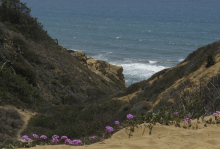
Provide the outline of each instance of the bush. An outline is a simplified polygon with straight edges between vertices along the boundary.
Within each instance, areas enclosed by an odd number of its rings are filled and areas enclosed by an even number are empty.
[[[17,131],[22,127],[24,123],[21,118],[18,112],[14,110],[10,109],[6,110],[7,109],[0,109],[0,135],[1,133],[3,134],[7,134],[9,140],[10,139],[11,139],[17,135]]]
[[[207,63],[206,68],[207,68],[215,64],[216,63],[214,59],[213,55],[209,54],[207,58]]]
[[[12,38],[11,40],[12,40],[16,47],[15,47],[16,49],[18,45],[19,46],[21,51],[23,52],[22,55],[27,61],[38,64],[42,64],[41,63],[38,57],[34,52],[34,51],[31,50],[33,49],[29,49],[27,45],[22,39],[15,36],[15,37]]]

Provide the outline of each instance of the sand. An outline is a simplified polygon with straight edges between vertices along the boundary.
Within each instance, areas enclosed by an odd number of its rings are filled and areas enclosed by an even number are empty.
[[[111,138],[106,140],[102,143],[103,142],[99,142],[91,145],[80,146],[58,145],[50,145],[33,147],[33,149],[220,149],[220,124],[207,124],[207,127],[204,126],[204,122],[199,124],[199,129],[189,129],[179,128],[172,125],[168,126],[162,125],[158,123],[154,127],[150,136],[149,134],[149,130],[147,127],[143,136],[142,136],[144,128],[142,126],[143,124],[136,128],[132,136],[129,138],[127,134],[125,129],[123,129],[114,134]],[[196,120],[192,120],[192,126],[195,126]],[[207,121],[210,117],[214,118],[213,115],[205,118]]]

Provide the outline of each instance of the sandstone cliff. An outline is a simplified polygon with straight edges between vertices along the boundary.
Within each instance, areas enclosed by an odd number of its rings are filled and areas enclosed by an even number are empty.
[[[110,64],[109,63],[104,61],[98,60],[91,58],[92,57],[87,58],[86,53],[85,53],[82,51],[78,51],[68,50],[71,55],[78,59],[81,63],[85,65],[91,70],[100,76],[104,79],[110,82],[112,82],[118,84],[119,86],[126,87],[125,81],[124,79],[123,70],[122,66],[118,66]]]

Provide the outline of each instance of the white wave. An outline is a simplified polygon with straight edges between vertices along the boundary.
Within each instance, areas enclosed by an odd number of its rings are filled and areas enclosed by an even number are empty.
[[[180,59],[177,61],[181,62],[185,59]]]
[[[129,64],[117,64],[115,65],[120,65],[122,66],[124,71],[123,72],[123,73],[125,77],[126,84],[129,85],[136,82],[143,80],[145,80],[149,78],[155,73],[164,69],[168,67],[161,66],[157,66],[149,64],[141,63],[131,63]]]
[[[167,67],[162,66],[158,66],[152,65],[141,63],[132,63],[130,64],[121,64],[121,65],[124,69],[124,73],[134,74],[138,74],[147,72],[151,72],[153,73],[157,72],[166,68]]]
[[[159,61],[149,61],[150,64],[154,64],[158,62]]]

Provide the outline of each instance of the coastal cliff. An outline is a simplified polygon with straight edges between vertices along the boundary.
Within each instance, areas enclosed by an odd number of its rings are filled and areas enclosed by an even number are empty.
[[[147,112],[154,112],[156,113],[162,109],[169,109],[171,114],[175,110],[180,109],[191,114],[193,119],[197,113],[204,115],[213,112],[220,108],[219,88],[220,84],[219,76],[220,70],[220,42],[216,42],[212,44],[202,47],[192,53],[182,62],[174,67],[163,70],[155,74],[147,80],[135,83],[128,87],[125,85],[122,67],[112,65],[106,62],[87,57],[85,53],[67,50],[50,37],[36,18],[30,17],[30,9],[18,1],[9,1],[21,7],[13,7],[4,0],[4,8],[1,4],[0,11],[0,100],[0,129],[0,141],[6,144],[0,144],[0,148],[5,145],[20,139],[19,137],[23,135],[31,135],[35,133],[51,136],[55,134],[60,135],[64,134],[71,138],[81,138],[96,134],[102,136],[103,129],[110,124],[114,124],[115,119],[121,122],[126,121],[126,115],[131,112],[135,117]],[[26,113],[26,116],[21,116]]]
[[[126,87],[125,81],[123,73],[123,68],[124,67],[120,66],[113,65],[107,62],[101,60],[97,60],[91,57],[87,57],[86,55],[87,54],[82,51],[78,51],[68,50],[69,53],[77,59],[83,64],[85,65],[92,71],[103,78],[104,79],[110,82],[112,82],[118,84],[119,86]]]

